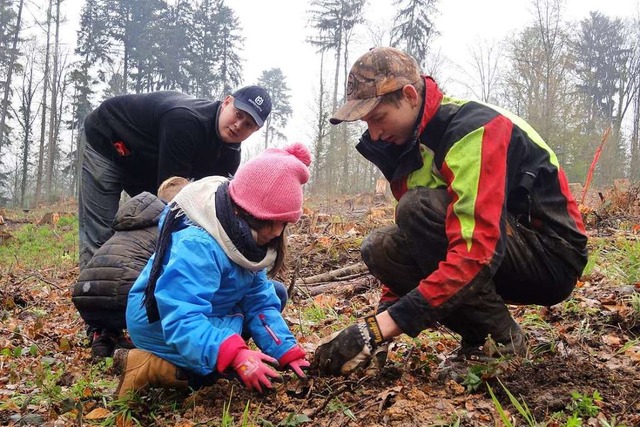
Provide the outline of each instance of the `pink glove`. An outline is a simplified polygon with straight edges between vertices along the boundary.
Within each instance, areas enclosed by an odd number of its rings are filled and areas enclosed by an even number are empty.
[[[299,346],[295,346],[288,351],[280,358],[279,363],[282,368],[286,368],[287,367],[293,370],[296,375],[301,378],[306,378],[306,374],[303,372],[303,368],[306,368],[310,366],[310,364],[306,359],[306,354]]]
[[[263,362],[264,361],[275,364],[278,362],[271,357],[259,351],[255,351],[247,349],[240,349],[236,355],[231,365],[237,373],[247,388],[262,392],[261,384],[268,388],[273,388],[269,378],[280,378],[276,372]]]
[[[307,368],[310,366],[310,362],[303,358],[301,359],[297,359],[293,361],[291,361],[288,365],[294,372],[299,378],[306,378],[306,374],[304,373],[303,368]]]

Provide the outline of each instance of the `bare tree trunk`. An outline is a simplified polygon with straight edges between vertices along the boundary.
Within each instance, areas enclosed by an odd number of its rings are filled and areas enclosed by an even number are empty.
[[[317,192],[320,185],[322,166],[326,161],[326,159],[322,159],[324,148],[324,143],[326,120],[324,106],[325,93],[323,73],[324,65],[324,52],[321,52],[320,70],[319,77],[318,109],[317,119],[318,117],[315,150],[315,164],[313,168],[313,189]]]
[[[121,93],[125,94],[128,93],[127,88],[128,79],[129,59],[129,49],[130,49],[127,29],[125,29],[124,55],[123,60],[123,69],[122,82]]]
[[[268,147],[269,143],[270,131],[271,117],[270,114],[264,124],[264,147],[265,151]]]
[[[540,113],[540,126],[537,130],[545,140],[549,141],[553,139],[554,133],[554,126],[553,122],[555,119],[557,99],[557,88],[560,78],[562,70],[558,69],[562,66],[558,62],[560,53],[563,47],[563,43],[560,24],[562,8],[560,0],[536,0],[535,5],[536,17],[540,32],[540,38],[544,52],[543,57],[544,64],[542,80],[543,86],[542,99],[543,103]]]
[[[634,100],[634,113],[632,134],[630,144],[631,145],[630,150],[631,155],[630,164],[632,165],[631,170],[631,179],[636,180],[640,179],[640,168],[632,166],[640,164],[640,90],[636,89]],[[634,77],[638,80],[638,75]]]
[[[339,160],[339,154],[336,149],[337,143],[337,129],[334,127],[330,132],[329,148],[327,154],[327,176],[326,184],[331,186],[330,192],[336,192],[338,180],[336,179],[335,174]],[[336,52],[336,65],[334,75],[334,85],[332,99],[332,111],[337,110],[338,100],[339,77],[341,68],[342,48],[342,33],[340,30],[340,40]]]
[[[32,104],[36,89],[33,86],[33,62],[29,62],[28,77],[26,73],[23,81],[21,97],[21,106],[22,120],[19,121],[23,128],[23,143],[21,161],[22,172],[20,186],[20,205],[23,209],[28,207],[25,202],[28,176],[28,161],[30,149],[30,141],[32,132],[32,128],[35,117],[32,118]]]
[[[10,59],[7,70],[7,75],[2,105],[0,106],[1,110],[0,115],[0,152],[4,142],[4,131],[6,123],[6,117],[8,113],[10,88],[13,70],[16,58],[17,46],[19,39],[19,35],[21,28],[21,20],[24,0],[20,0],[19,8],[16,21],[16,25],[14,34]]]
[[[477,84],[480,88],[474,87],[470,84],[465,84],[480,100],[487,103],[494,102],[494,93],[499,82],[500,74],[499,66],[501,57],[500,49],[496,47],[495,41],[490,43],[485,40],[478,40],[477,44],[470,50],[471,67],[477,74],[477,80],[473,75],[469,74],[473,82]]]
[[[40,138],[39,152],[37,170],[35,201],[36,205],[41,201],[42,185],[44,165],[45,140],[47,116],[46,114],[47,108],[47,99],[49,83],[49,68],[50,46],[51,24],[51,10],[53,0],[49,0],[49,6],[47,12],[47,26],[46,41],[45,60],[43,89]]]
[[[340,190],[344,193],[353,188],[350,184],[350,176],[349,178],[350,166],[349,161],[350,157],[348,152],[349,144],[347,144],[348,138],[348,131],[347,126],[343,124],[341,127],[341,143],[338,148],[341,153],[342,163],[341,168],[342,170],[340,180],[341,181]],[[348,67],[348,52],[349,34],[345,32],[344,35],[343,65],[343,94],[341,102],[344,103],[346,99],[349,68]]]
[[[52,89],[51,98],[51,104],[49,120],[48,151],[47,161],[46,194],[51,202],[53,195],[52,188],[55,158],[57,150],[56,137],[57,108],[58,96],[58,86],[59,46],[60,5],[63,0],[56,0],[55,35],[53,58]]]

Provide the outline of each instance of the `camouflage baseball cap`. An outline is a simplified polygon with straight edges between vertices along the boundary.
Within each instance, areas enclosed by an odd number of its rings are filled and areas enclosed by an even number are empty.
[[[373,110],[379,103],[383,95],[402,89],[405,85],[416,83],[420,78],[420,69],[414,58],[402,51],[391,47],[377,47],[371,49],[355,61],[349,74],[347,84],[347,102],[336,111],[330,119],[330,123],[335,125],[345,121],[352,121],[359,120]]]

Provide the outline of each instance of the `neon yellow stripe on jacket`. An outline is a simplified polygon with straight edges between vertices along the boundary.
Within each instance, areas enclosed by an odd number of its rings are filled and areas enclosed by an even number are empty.
[[[475,211],[482,159],[482,142],[485,128],[479,128],[466,135],[458,142],[451,147],[445,158],[445,162],[453,174],[454,178],[450,186],[458,197],[453,206],[453,211],[460,221],[461,229],[461,234],[467,245],[467,250],[471,251],[472,239],[475,228]],[[478,160],[470,163],[469,158]]]
[[[420,149],[423,162],[423,167],[411,173],[407,177],[407,189],[411,189],[420,187],[435,188],[446,188],[446,183],[438,171],[434,163],[434,152],[424,145],[420,144]]]

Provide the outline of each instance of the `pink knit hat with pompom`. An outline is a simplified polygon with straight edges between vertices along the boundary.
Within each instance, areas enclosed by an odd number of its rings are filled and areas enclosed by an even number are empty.
[[[258,219],[294,223],[299,219],[302,213],[303,195],[302,187],[309,179],[309,166],[311,162],[311,155],[307,148],[301,143],[295,143],[282,148],[270,148],[241,166],[230,183],[229,191],[231,197],[236,204]]]

